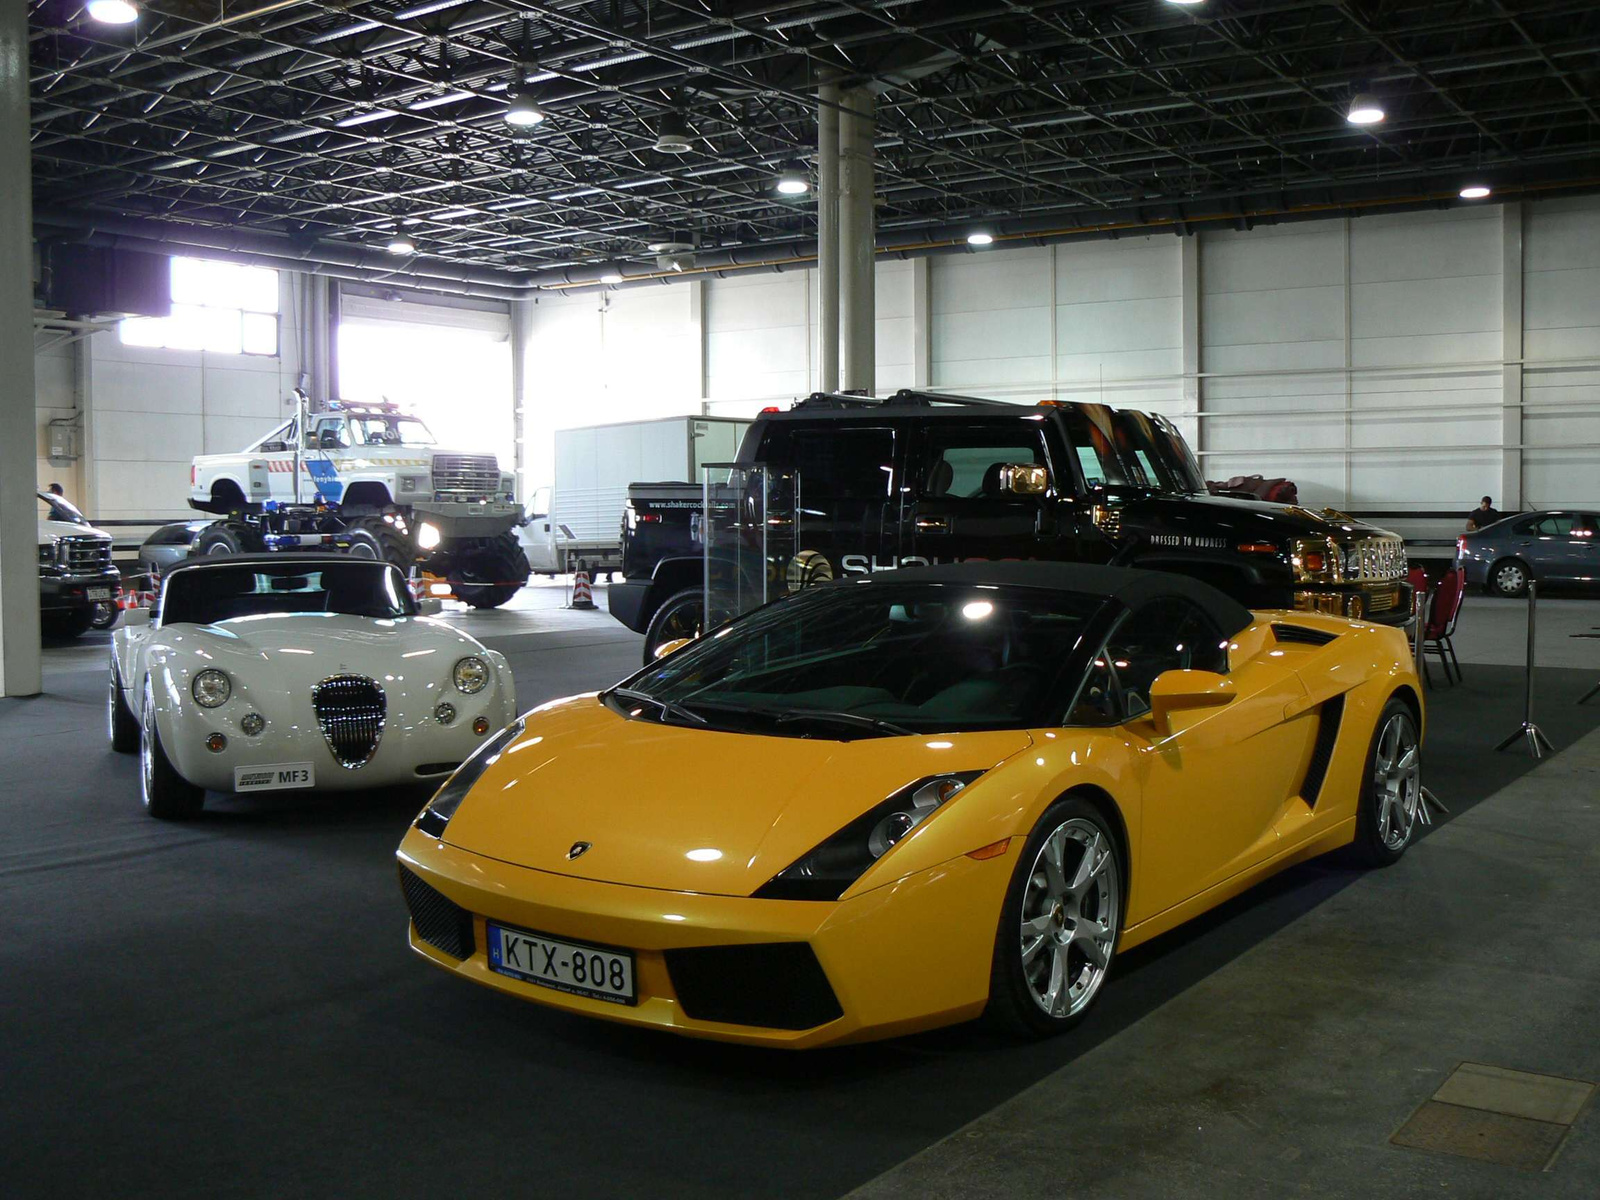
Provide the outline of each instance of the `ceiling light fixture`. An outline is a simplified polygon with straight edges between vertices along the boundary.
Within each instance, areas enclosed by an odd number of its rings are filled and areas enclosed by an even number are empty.
[[[658,127],[654,148],[659,152],[677,155],[689,152],[693,146],[693,135],[686,119],[681,113],[669,113],[663,117]]]
[[[980,230],[968,234],[966,240],[969,245],[979,247],[992,245],[994,238],[992,233]]]
[[[416,249],[415,243],[407,236],[403,234],[396,234],[391,237],[386,247],[388,253],[399,256],[413,254]]]
[[[1167,2],[1175,5],[1186,6],[1195,5],[1203,2],[1203,0],[1167,0]]]
[[[803,165],[797,162],[786,165],[776,178],[775,190],[782,195],[801,195],[807,193],[810,188],[809,176]]]
[[[532,94],[521,91],[510,100],[504,114],[505,122],[516,127],[530,127],[538,124],[544,120],[546,115],[538,106]]]
[[[1462,199],[1473,200],[1488,198],[1492,193],[1491,187],[1481,184],[1471,184],[1461,188],[1459,194]]]
[[[87,13],[93,20],[108,24],[129,24],[135,22],[139,15],[138,5],[131,0],[88,0]]]
[[[1346,119],[1351,125],[1364,126],[1381,123],[1386,117],[1385,110],[1376,96],[1370,93],[1363,92],[1353,96],[1346,114]]]
[[[602,266],[602,272],[599,277],[601,283],[609,284],[619,284],[623,282],[624,277],[619,264],[609,263]]]

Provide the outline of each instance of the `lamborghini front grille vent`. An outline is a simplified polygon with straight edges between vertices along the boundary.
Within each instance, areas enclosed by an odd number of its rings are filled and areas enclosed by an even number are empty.
[[[1315,807],[1319,799],[1332,758],[1334,748],[1342,721],[1345,699],[1344,695],[1340,694],[1329,699],[1318,707],[1318,729],[1310,761],[1300,791],[1301,798],[1311,807]]]
[[[383,689],[371,678],[353,673],[328,677],[312,689],[312,703],[321,731],[336,760],[347,769],[358,769],[370,760],[376,750],[384,728],[386,716],[386,699]]]
[[[399,872],[401,885],[413,925],[422,940],[454,958],[464,960],[472,955],[475,945],[471,914],[450,900],[408,869],[401,867]]]
[[[839,1018],[844,1014],[824,971],[810,946],[805,941],[668,949],[664,955],[674,991],[684,1012],[693,1019],[787,1030],[809,1029]]]
[[[1314,646],[1324,646],[1336,640],[1338,635],[1330,632],[1303,626],[1280,623],[1274,623],[1271,627],[1277,642],[1309,645]]]

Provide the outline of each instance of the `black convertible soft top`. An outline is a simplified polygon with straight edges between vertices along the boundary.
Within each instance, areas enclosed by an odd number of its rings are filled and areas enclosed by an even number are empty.
[[[1247,627],[1254,620],[1250,610],[1218,589],[1196,579],[1171,572],[1087,564],[1044,561],[969,561],[928,567],[907,567],[857,578],[852,582],[927,583],[1028,587],[1109,597],[1132,609],[1156,598],[1171,596],[1184,598],[1206,612],[1228,637]]]

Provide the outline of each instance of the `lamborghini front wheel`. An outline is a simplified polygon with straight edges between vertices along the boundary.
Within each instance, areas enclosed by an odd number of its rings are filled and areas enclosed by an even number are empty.
[[[987,1016],[1005,1029],[1028,1036],[1049,1036],[1077,1025],[1097,997],[1108,975],[1120,933],[1124,899],[1123,874],[1115,832],[1099,809],[1080,797],[1069,796],[1053,804],[1030,834],[1017,863],[1002,914],[996,941]]]

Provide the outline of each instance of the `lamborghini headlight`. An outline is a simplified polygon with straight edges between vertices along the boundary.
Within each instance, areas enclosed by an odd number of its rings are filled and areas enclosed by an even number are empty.
[[[469,656],[458,661],[454,666],[452,673],[452,680],[457,690],[466,695],[473,695],[483,690],[489,679],[489,668],[484,659],[476,656]]]
[[[519,717],[493,737],[482,743],[461,765],[439,790],[415,822],[417,828],[430,836],[439,837],[468,793],[487,768],[494,763],[509,744],[522,733],[525,727],[525,719]]]
[[[922,778],[904,787],[842,829],[753,893],[756,898],[822,900],[835,900],[879,858],[910,833],[944,803],[956,795],[984,772],[973,771],[944,774]]]
[[[228,675],[220,669],[208,668],[199,672],[194,676],[191,686],[191,693],[196,702],[203,707],[209,709],[216,708],[227,702],[231,695],[231,681]]]

